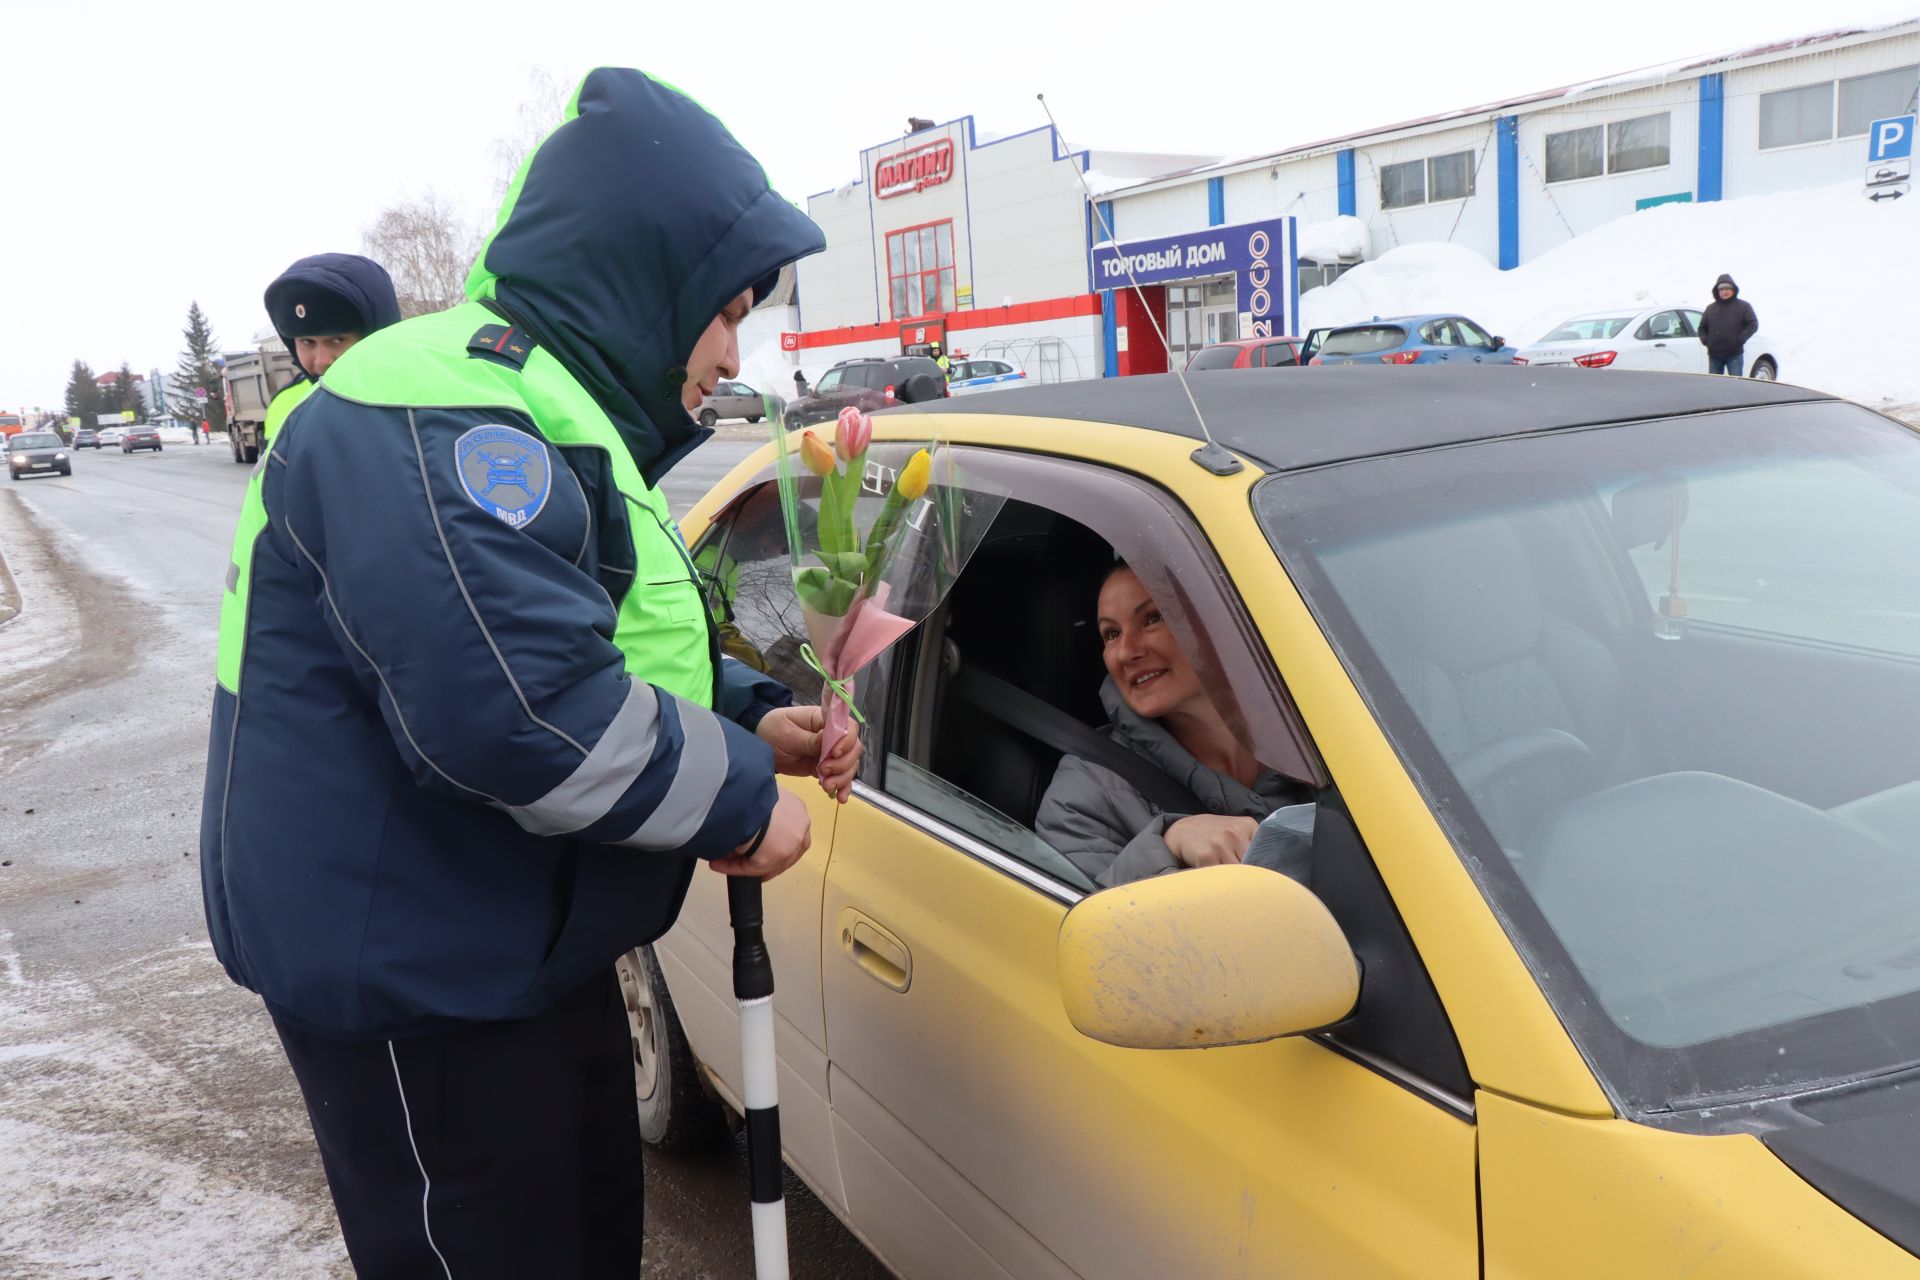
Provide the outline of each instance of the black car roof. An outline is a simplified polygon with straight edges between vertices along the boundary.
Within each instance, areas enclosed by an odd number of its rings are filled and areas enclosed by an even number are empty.
[[[1752,379],[1654,372],[1597,372],[1505,366],[1469,368],[1429,366],[1355,366],[1219,370],[1188,382],[1216,441],[1271,470],[1289,470],[1344,460],[1527,433],[1787,403],[1833,400],[1827,393]],[[1202,439],[1194,413],[1177,379],[1169,374],[1032,385],[903,407],[892,412],[1007,415],[1119,425]]]

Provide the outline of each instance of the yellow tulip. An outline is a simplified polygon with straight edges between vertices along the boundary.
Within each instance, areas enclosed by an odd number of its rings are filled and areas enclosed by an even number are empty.
[[[899,475],[896,488],[906,501],[914,501],[923,496],[928,486],[931,470],[931,458],[927,449],[916,452]]]
[[[825,477],[835,472],[836,466],[833,451],[810,430],[804,433],[800,445],[800,452],[804,463],[810,471],[819,476]]]

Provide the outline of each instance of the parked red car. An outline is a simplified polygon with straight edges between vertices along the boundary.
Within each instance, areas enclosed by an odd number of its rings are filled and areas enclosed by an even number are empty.
[[[1186,367],[1186,373],[1218,369],[1258,367],[1290,367],[1299,365],[1302,339],[1291,335],[1234,340],[1206,347],[1194,354]]]

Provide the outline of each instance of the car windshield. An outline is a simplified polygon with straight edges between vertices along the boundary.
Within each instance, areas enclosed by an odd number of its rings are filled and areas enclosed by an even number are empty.
[[[49,433],[35,433],[27,434],[23,433],[14,437],[13,448],[55,448],[60,447],[61,441],[56,435]]]
[[[1394,325],[1374,325],[1337,330],[1329,334],[1319,352],[1323,355],[1359,355],[1388,351],[1402,346],[1406,340],[1406,330]]]
[[[1641,1112],[1696,1108],[1907,1068],[1920,1061],[1920,590],[1911,557],[1920,540],[1920,436],[1853,405],[1820,403],[1776,406],[1585,431],[1567,431],[1281,474],[1264,482],[1255,499],[1262,523],[1432,807],[1582,1049],[1623,1107]]]
[[[1233,368],[1241,352],[1238,346],[1220,345],[1203,349],[1194,356],[1187,367],[1187,372]]]
[[[1631,323],[1633,316],[1582,318],[1568,321],[1546,335],[1540,342],[1563,342],[1610,339],[1616,336]]]

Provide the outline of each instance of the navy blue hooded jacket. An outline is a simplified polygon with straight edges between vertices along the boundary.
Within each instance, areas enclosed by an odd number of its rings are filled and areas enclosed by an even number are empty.
[[[244,523],[228,591],[245,604],[244,659],[216,690],[202,831],[203,888],[214,949],[234,980],[260,993],[277,1015],[317,1033],[347,1038],[404,1037],[467,1021],[531,1017],[673,923],[698,857],[723,857],[763,827],[775,798],[770,751],[744,726],[791,695],[737,662],[721,666],[714,712],[629,676],[614,637],[618,602],[633,589],[634,525],[659,516],[617,488],[604,451],[567,444],[524,409],[362,394],[413,368],[424,386],[442,385],[451,362],[513,360],[466,335],[475,321],[507,321],[528,336],[518,362],[550,357],[599,404],[650,481],[702,437],[678,398],[696,337],[729,300],[825,244],[817,227],[769,188],[763,170],[705,110],[637,72],[601,69],[588,77],[567,120],[529,161],[468,287],[479,302],[389,327],[349,349],[285,425],[259,474],[258,537]],[[473,438],[520,440],[526,447],[475,465],[516,469],[506,494],[540,494],[511,521],[482,505],[460,449]]]

